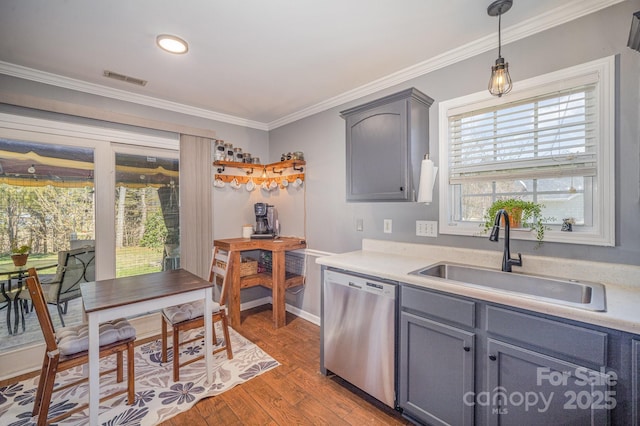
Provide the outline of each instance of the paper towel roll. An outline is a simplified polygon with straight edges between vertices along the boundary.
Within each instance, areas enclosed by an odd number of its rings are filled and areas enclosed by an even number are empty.
[[[418,195],[417,202],[426,203],[431,203],[433,196],[433,189],[438,168],[434,166],[433,161],[427,158],[422,160]]]

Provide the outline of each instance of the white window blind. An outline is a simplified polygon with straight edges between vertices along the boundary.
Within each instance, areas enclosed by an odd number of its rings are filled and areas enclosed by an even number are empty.
[[[598,136],[598,123],[596,83],[590,83],[509,103],[449,116],[449,184],[456,184],[472,181],[490,181],[502,179],[525,179],[573,176],[595,176],[597,170]]]

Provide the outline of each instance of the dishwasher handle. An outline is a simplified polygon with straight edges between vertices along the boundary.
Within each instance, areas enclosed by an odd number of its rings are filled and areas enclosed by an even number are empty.
[[[383,296],[389,298],[396,299],[397,288],[396,284],[380,282],[364,277],[329,270],[324,273],[324,286],[331,285],[336,285],[345,287],[358,292],[364,292]]]

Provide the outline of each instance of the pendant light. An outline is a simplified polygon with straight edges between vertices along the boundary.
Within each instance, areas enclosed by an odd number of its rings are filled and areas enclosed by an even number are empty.
[[[491,77],[489,82],[488,89],[491,94],[499,97],[511,91],[512,87],[512,83],[508,69],[508,64],[501,55],[501,18],[502,14],[507,12],[511,8],[513,1],[511,0],[497,0],[489,5],[487,12],[491,17],[498,16],[499,20],[498,31],[498,39],[499,43],[498,50],[498,56],[492,69]]]

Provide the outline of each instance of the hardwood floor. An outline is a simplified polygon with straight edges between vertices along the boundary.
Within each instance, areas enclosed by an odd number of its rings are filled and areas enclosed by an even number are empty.
[[[318,326],[288,313],[286,326],[274,331],[272,327],[272,313],[270,304],[242,312],[242,327],[236,330],[275,358],[281,365],[220,395],[202,400],[191,409],[165,422],[164,426],[201,425],[362,425],[411,425],[398,413],[338,377],[325,377],[319,371],[320,330]],[[40,374],[35,372],[0,382],[0,387]],[[158,338],[157,336],[135,342],[139,344]]]
[[[269,371],[220,395],[202,400],[191,409],[165,422],[165,426],[182,425],[312,425],[411,425],[397,412],[365,394],[339,378],[323,376],[319,371],[319,352],[320,338],[319,327],[307,321],[287,313],[287,325],[277,330],[271,327],[272,312],[269,305],[242,312],[242,327],[236,330],[259,346],[282,364],[278,367]]]

